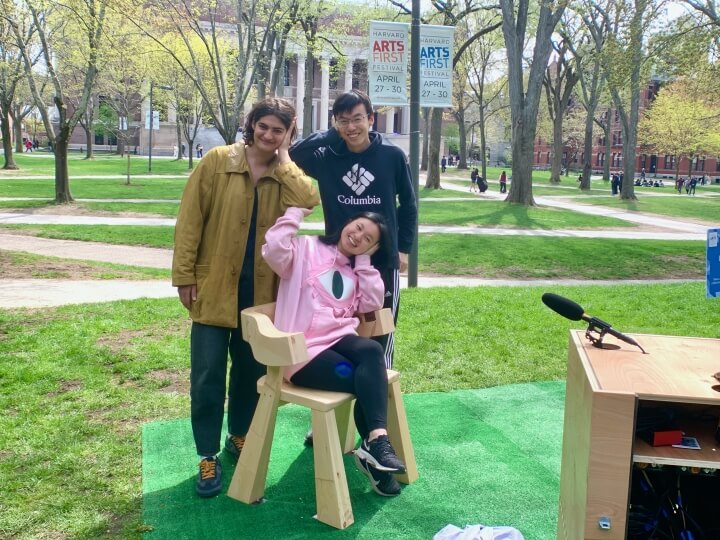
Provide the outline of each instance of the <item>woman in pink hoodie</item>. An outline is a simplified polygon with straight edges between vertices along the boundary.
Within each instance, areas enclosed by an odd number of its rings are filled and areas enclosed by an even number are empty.
[[[383,307],[384,286],[380,273],[371,265],[370,256],[377,252],[389,257],[389,234],[382,215],[366,211],[353,217],[336,234],[324,236],[297,235],[300,224],[310,210],[290,207],[266,233],[262,254],[268,264],[281,278],[276,305],[275,326],[282,331],[304,333],[310,361],[285,368],[285,380],[304,387],[353,393],[357,398],[354,413],[356,425],[363,440],[355,455],[356,466],[370,479],[373,489],[381,495],[390,496],[400,494],[400,486],[390,473],[403,473],[406,467],[397,457],[387,437],[387,373],[385,368],[383,348],[376,341],[358,336],[356,331],[359,321],[353,314],[377,310]]]

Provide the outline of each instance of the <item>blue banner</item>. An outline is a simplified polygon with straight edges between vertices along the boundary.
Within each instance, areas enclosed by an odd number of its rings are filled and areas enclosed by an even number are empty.
[[[707,275],[706,296],[709,298],[716,297],[720,297],[720,247],[719,242],[720,228],[715,228],[707,230]]]

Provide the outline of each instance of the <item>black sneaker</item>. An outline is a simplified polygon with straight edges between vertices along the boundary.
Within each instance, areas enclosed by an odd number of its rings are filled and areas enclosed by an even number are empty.
[[[222,488],[222,469],[220,461],[215,457],[201,459],[199,466],[199,477],[196,486],[196,491],[200,497],[213,497],[219,494]]]
[[[313,447],[314,442],[312,429],[306,433],[304,441],[304,445],[307,447]]]
[[[380,471],[371,466],[366,460],[361,458],[356,452],[354,456],[354,460],[357,468],[364,474],[365,474],[370,481],[372,489],[377,493],[382,496],[390,497],[400,495],[401,489],[399,482],[389,473]]]
[[[404,473],[406,469],[404,465],[397,456],[386,435],[382,435],[369,442],[365,438],[356,452],[363,459],[367,460],[369,464],[380,471],[395,473]]]
[[[237,436],[228,434],[225,441],[225,449],[232,457],[236,461],[237,461],[245,443],[245,437]]]

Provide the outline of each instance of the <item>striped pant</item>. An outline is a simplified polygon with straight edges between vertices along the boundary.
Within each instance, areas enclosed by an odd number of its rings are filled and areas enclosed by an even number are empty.
[[[385,299],[383,307],[391,309],[395,324],[397,323],[399,308],[400,286],[400,274],[399,269],[393,268],[389,268],[381,271],[381,275],[383,279],[385,287]],[[383,336],[379,336],[372,338],[383,346],[384,354],[386,368],[391,369],[393,365],[394,353],[394,332]]]

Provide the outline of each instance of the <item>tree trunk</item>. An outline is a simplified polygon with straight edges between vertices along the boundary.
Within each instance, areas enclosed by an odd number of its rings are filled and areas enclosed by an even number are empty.
[[[485,123],[485,112],[483,107],[480,108],[479,129],[480,146],[481,156],[481,176],[485,179],[487,179],[487,168],[488,164],[487,153],[486,128]]]
[[[85,130],[86,138],[86,154],[85,159],[90,160],[94,159],[94,152],[93,148],[94,144],[94,128],[88,128]]]
[[[584,191],[591,189],[592,161],[593,135],[593,131],[595,108],[592,102],[586,109],[586,117],[584,137],[584,154],[582,175],[582,179],[579,188]]]
[[[68,164],[68,146],[70,134],[67,124],[62,125],[55,139],[53,148],[55,155],[55,201],[58,205],[73,202],[73,198],[70,192]]]
[[[23,137],[22,124],[19,112],[16,108],[15,112],[10,115],[12,119],[13,123],[13,129],[15,133],[15,149],[16,153],[22,154],[25,150],[23,142]]]
[[[175,128],[176,126],[176,134],[178,153],[178,160],[182,160],[184,153],[182,150],[183,147],[181,126],[179,121],[176,121]]]
[[[605,145],[605,158],[603,172],[603,178],[606,182],[610,180],[610,172],[611,162],[610,158],[612,149],[611,140],[612,110],[608,108],[608,114],[607,121],[603,127],[604,131]]]
[[[467,139],[466,128],[464,121],[464,109],[458,111],[459,139],[459,162],[457,166],[457,170],[467,170],[467,148],[466,144]]]
[[[313,131],[312,127],[313,123],[312,121],[313,113],[312,104],[314,81],[314,57],[309,47],[307,50],[305,65],[305,93],[303,101],[303,137],[309,136]]]
[[[8,114],[4,114],[4,117],[0,119],[0,134],[2,135],[2,139],[4,154],[4,162],[3,169],[10,170],[16,170],[19,168],[14,159],[14,155],[12,145],[12,138],[10,126],[9,116]],[[2,113],[6,113],[6,109],[4,107]]]
[[[534,147],[535,127],[522,129],[522,126],[514,126],[512,138],[512,180],[506,201],[531,206],[535,204],[532,192],[532,159]]]
[[[421,170],[426,171],[428,170],[429,148],[429,139],[430,141],[429,133],[430,129],[429,125],[430,113],[431,108],[423,108],[423,113],[424,127],[422,148],[421,165]]]
[[[188,169],[191,170],[193,169],[194,147],[194,137],[193,139],[187,138],[188,148]]]
[[[559,107],[557,115],[553,122],[553,155],[551,161],[551,169],[550,184],[559,184],[561,181],[560,175],[561,176],[563,148],[563,142],[562,117],[560,111]]]
[[[432,189],[440,189],[440,148],[443,108],[433,108],[431,115],[431,122],[429,142],[429,165],[425,187]]]

